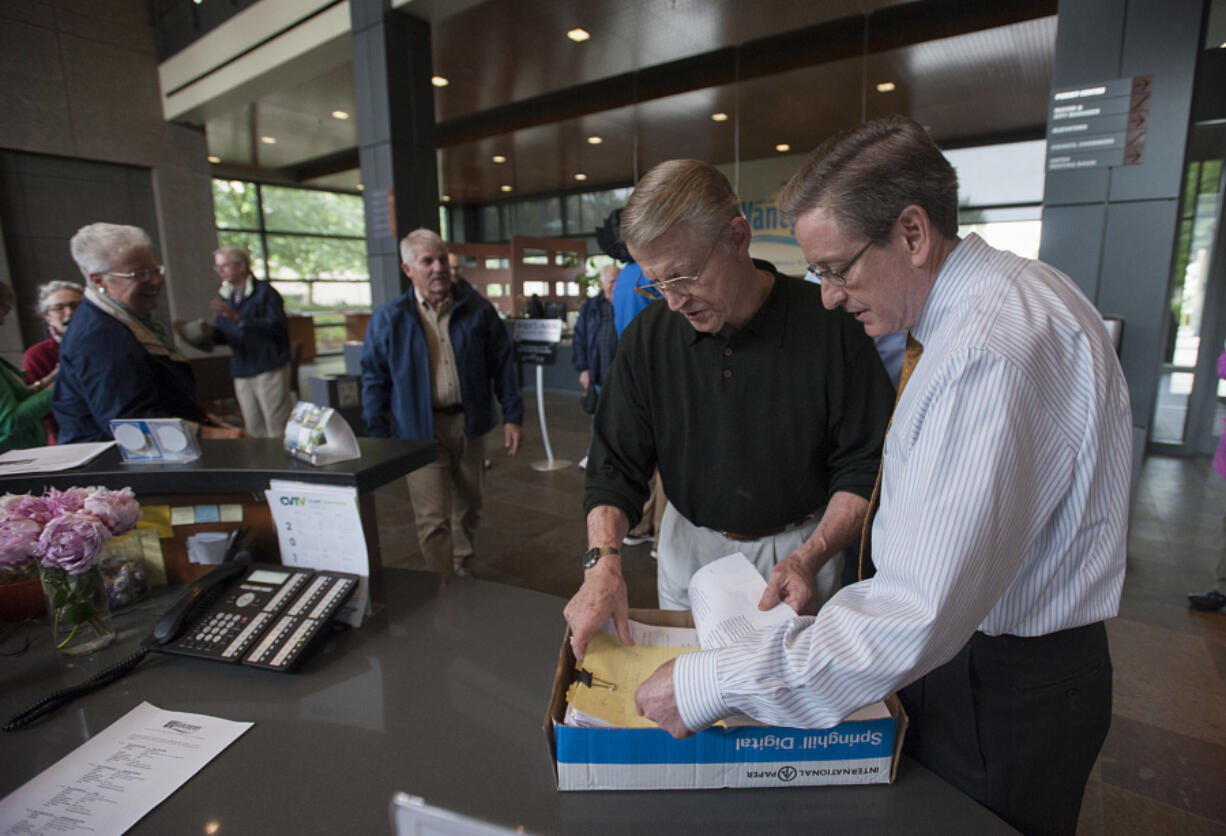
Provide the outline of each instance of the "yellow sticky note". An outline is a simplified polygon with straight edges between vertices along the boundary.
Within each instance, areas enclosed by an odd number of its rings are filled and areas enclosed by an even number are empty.
[[[243,506],[240,504],[223,504],[219,506],[220,512],[220,522],[241,522],[243,519]]]
[[[163,553],[159,533],[153,529],[138,529],[137,533],[141,547],[141,555],[147,563],[150,583],[154,585],[166,585],[167,579]]]
[[[195,523],[195,506],[179,506],[170,508],[171,513],[171,517],[170,521],[172,526],[187,525],[191,525]]]
[[[171,520],[171,508],[167,505],[159,505],[155,506],[143,506],[141,510],[141,516],[136,528],[151,528],[157,531],[158,536],[164,538],[170,538],[174,536]]]
[[[591,637],[581,667],[615,688],[591,687],[577,683],[572,686],[572,701],[576,709],[619,727],[638,728],[656,728],[655,722],[637,714],[634,700],[635,691],[659,666],[683,653],[694,652],[693,648],[656,647],[639,644],[627,648],[614,636],[601,629]]]

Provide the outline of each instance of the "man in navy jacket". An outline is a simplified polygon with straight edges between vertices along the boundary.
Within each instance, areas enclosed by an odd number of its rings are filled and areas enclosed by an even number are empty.
[[[466,282],[453,283],[444,242],[432,230],[418,229],[400,241],[402,269],[413,285],[404,295],[377,308],[370,321],[361,353],[363,416],[369,436],[432,440],[438,444],[438,460],[407,476],[419,540],[429,570],[445,574],[467,574],[480,514],[484,473],[484,437],[498,422],[493,395],[502,406],[505,449],[514,456],[520,443],[523,413],[509,336],[494,307]]]
[[[215,343],[228,345],[231,350],[231,373],[234,379],[235,394],[242,411],[247,432],[254,437],[281,437],[292,407],[288,326],[281,296],[269,282],[256,280],[251,274],[248,254],[240,248],[224,247],[214,251],[215,269],[223,281],[218,296],[210,302],[215,317],[213,324],[213,339]]]

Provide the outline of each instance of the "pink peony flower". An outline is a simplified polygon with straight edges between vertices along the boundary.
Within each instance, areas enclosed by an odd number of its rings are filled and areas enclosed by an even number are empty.
[[[94,565],[103,547],[112,534],[107,526],[95,515],[82,511],[62,513],[45,526],[39,540],[38,549],[43,565],[62,568],[70,574],[82,574]]]
[[[130,488],[124,488],[118,491],[110,491],[100,487],[95,489],[84,499],[83,510],[96,516],[107,526],[114,535],[121,535],[133,529],[141,514],[140,506]]]
[[[0,517],[0,566],[18,567],[34,559],[39,541],[42,525],[34,520],[19,516]]]
[[[45,500],[51,508],[53,513],[76,512],[83,509],[85,500],[89,495],[102,488],[90,487],[83,488],[73,487],[63,491],[51,488],[45,493]]]
[[[9,518],[14,516],[32,520],[40,525],[45,525],[55,513],[55,509],[43,497],[34,497],[28,494],[7,494],[0,498],[0,517]]]

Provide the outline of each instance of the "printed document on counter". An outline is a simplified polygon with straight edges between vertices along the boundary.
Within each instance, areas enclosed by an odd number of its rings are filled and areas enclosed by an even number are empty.
[[[253,725],[199,714],[164,711],[143,701],[140,705],[0,801],[0,834],[54,833],[61,834],[117,834],[126,831],[206,765]]]

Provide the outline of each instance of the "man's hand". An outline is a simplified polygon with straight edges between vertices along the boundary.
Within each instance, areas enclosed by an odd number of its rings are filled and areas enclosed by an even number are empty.
[[[218,298],[215,298],[210,301],[210,306],[212,313],[216,316],[220,316],[234,322],[238,322],[240,318],[239,314],[235,308],[228,303]]]
[[[591,383],[590,373],[589,370],[582,370],[579,375],[578,381],[582,389],[586,390],[590,387]]]
[[[646,680],[638,688],[635,695],[635,704],[639,713],[655,722],[663,729],[676,738],[686,738],[694,733],[684,725],[677,707],[673,679],[673,672],[676,660],[672,659],[662,665]]]
[[[763,595],[758,605],[759,610],[769,610],[781,601],[788,604],[800,615],[814,615],[817,610],[816,600],[813,592],[816,569],[813,562],[803,557],[798,549],[774,567]]]
[[[522,426],[517,424],[507,423],[504,426],[504,445],[508,455],[513,456],[517,453],[522,436]]]
[[[572,649],[577,660],[583,660],[587,645],[593,634],[612,616],[620,641],[627,646],[635,644],[629,634],[627,590],[620,568],[620,558],[616,555],[606,555],[591,569],[587,570],[583,584],[564,609],[564,616],[572,631]]]

